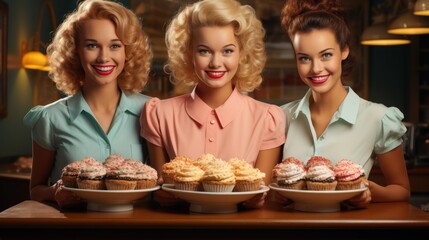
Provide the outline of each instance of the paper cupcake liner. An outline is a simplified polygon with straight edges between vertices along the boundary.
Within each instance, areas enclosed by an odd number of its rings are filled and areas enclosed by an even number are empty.
[[[204,191],[209,192],[232,192],[235,186],[235,184],[233,185],[221,185],[215,184],[203,183],[203,187]]]
[[[63,175],[61,178],[63,183],[65,187],[76,188],[78,188],[77,181],[77,176],[73,176]]]
[[[301,180],[297,182],[292,184],[286,184],[282,181],[278,181],[277,184],[280,188],[291,189],[299,190],[303,190],[307,189],[306,182],[305,180]]]
[[[136,180],[126,180],[110,179],[106,179],[105,181],[106,189],[109,190],[133,190],[136,188],[137,182]]]
[[[235,186],[233,190],[235,192],[239,192],[254,191],[258,190],[261,188],[262,180],[257,180],[259,181],[252,181],[254,182],[246,181],[237,181]]]
[[[137,180],[136,182],[136,186],[135,189],[145,189],[155,187],[157,183],[157,180],[153,179],[145,179],[141,180]]]
[[[356,180],[344,182],[338,181],[336,188],[336,190],[348,190],[359,189],[363,187],[361,185],[363,178],[361,177],[357,179]]]
[[[103,190],[106,189],[105,185],[104,180],[92,180],[84,179],[84,180],[77,178],[77,182],[78,188],[83,189],[99,190]]]
[[[338,181],[330,182],[320,182],[308,181],[307,179],[306,184],[308,190],[325,191],[336,190],[337,182]]]
[[[180,190],[193,191],[197,191],[201,190],[201,183],[197,182],[188,182],[190,183],[182,182],[175,182],[174,184],[176,189]]]

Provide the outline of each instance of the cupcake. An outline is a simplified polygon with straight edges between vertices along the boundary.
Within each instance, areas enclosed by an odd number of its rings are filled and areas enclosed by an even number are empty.
[[[106,189],[105,188],[104,178],[106,174],[106,170],[103,165],[103,164],[92,158],[87,158],[84,160],[85,164],[83,164],[80,172],[77,178],[77,182],[78,188],[83,189],[102,190]]]
[[[306,168],[307,169],[313,166],[322,165],[324,165],[330,168],[331,169],[335,168],[334,167],[332,163],[329,159],[319,156],[312,156],[307,162],[305,166]]]
[[[155,169],[148,165],[140,161],[128,159],[126,159],[126,164],[130,165],[135,169],[136,173],[136,185],[135,189],[144,189],[151,188],[156,186],[158,177],[157,172]]]
[[[201,179],[204,175],[204,171],[200,168],[196,166],[192,165],[188,165],[181,168],[176,172],[174,179],[175,188],[181,190],[193,191],[197,191],[200,189],[201,183]]]
[[[345,159],[342,160],[341,160],[335,165],[334,169],[334,173],[338,183],[336,187],[337,190],[344,190],[359,189],[361,188],[361,184],[365,176],[363,169],[360,165],[356,164],[349,160]]]
[[[117,155],[113,155],[108,157],[104,163],[104,167],[106,168],[105,182],[107,190],[135,190],[137,183],[136,170],[131,163],[129,165],[125,159]]]
[[[173,184],[174,182],[174,176],[179,169],[185,166],[193,164],[193,160],[187,157],[183,156],[177,156],[169,162],[163,164],[162,169],[162,174],[163,182],[169,184]]]
[[[306,186],[308,190],[317,190],[321,191],[330,190],[335,190],[336,188],[337,182],[335,178],[334,171],[327,165],[313,165],[308,168],[307,167],[306,180]]]
[[[241,159],[237,158],[233,158],[229,160],[228,159],[228,163],[233,166],[233,169],[236,181],[236,184],[233,191],[239,192],[250,191],[254,191],[259,190],[264,183],[265,173],[261,172],[259,169],[255,168],[247,162]]]
[[[207,168],[208,165],[215,163],[219,161],[224,161],[215,157],[214,155],[208,153],[200,156],[196,159],[193,161],[193,165],[200,167],[202,170],[206,170],[204,169]]]
[[[230,164],[222,161],[215,164],[209,164],[203,176],[202,181],[204,191],[211,192],[232,192],[236,184],[235,175]]]
[[[278,187],[289,189],[296,189],[301,190],[306,189],[306,183],[305,179],[306,177],[306,173],[303,162],[297,159],[292,157],[287,157],[289,158],[284,159],[281,163],[277,164],[272,171],[272,182],[277,183]]]
[[[73,162],[67,165],[62,169],[62,173],[61,178],[64,185],[64,186],[72,188],[78,188],[77,182],[77,178],[80,173],[83,166],[85,165],[89,158],[84,158],[84,159]]]

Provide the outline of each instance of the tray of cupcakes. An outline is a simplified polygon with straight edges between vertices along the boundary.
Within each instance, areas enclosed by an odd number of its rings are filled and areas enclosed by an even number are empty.
[[[163,164],[162,175],[164,182],[162,189],[190,203],[189,211],[200,213],[229,213],[237,211],[237,204],[253,197],[257,194],[263,193],[269,191],[268,187],[264,185],[264,180],[265,174],[242,159],[232,158],[226,161],[218,158],[211,154],[204,154],[194,160],[183,156],[178,156],[167,163]]]
[[[288,157],[274,167],[272,174],[273,178],[272,182],[268,187],[283,196],[290,199],[294,202],[293,206],[295,210],[310,212],[335,212],[341,210],[341,202],[351,198],[367,190],[363,183],[365,174],[361,166],[346,159],[341,160],[334,165],[329,159],[319,156],[314,156],[308,160],[306,164],[299,160],[293,157]]]
[[[72,191],[81,198],[87,201],[87,210],[109,212],[128,211],[133,210],[134,202],[143,198],[151,192],[161,188],[157,184],[157,174],[156,170],[140,161],[125,158],[116,154],[111,155],[102,163],[90,157],[71,163],[64,167],[62,173],[63,188],[67,190]]]

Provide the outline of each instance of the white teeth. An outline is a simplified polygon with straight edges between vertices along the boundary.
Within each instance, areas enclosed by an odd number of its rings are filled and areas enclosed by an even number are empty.
[[[322,76],[324,77],[313,77],[311,78],[315,81],[321,81],[326,79],[326,76]]]
[[[220,76],[224,73],[222,72],[209,72],[210,75],[219,76]]]
[[[109,71],[113,69],[113,66],[102,67],[98,67],[96,66],[95,68],[100,71],[105,71],[105,72]]]

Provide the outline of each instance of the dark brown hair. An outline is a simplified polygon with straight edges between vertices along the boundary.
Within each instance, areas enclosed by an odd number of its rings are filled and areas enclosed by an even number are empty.
[[[282,26],[291,39],[297,32],[308,33],[313,30],[328,29],[334,33],[336,40],[342,50],[349,48],[349,54],[347,58],[342,61],[342,75],[345,76],[351,73],[354,62],[354,58],[352,53],[351,38],[350,30],[346,20],[343,15],[343,10],[338,0],[287,0],[287,1],[282,10],[281,15],[281,22]]]

